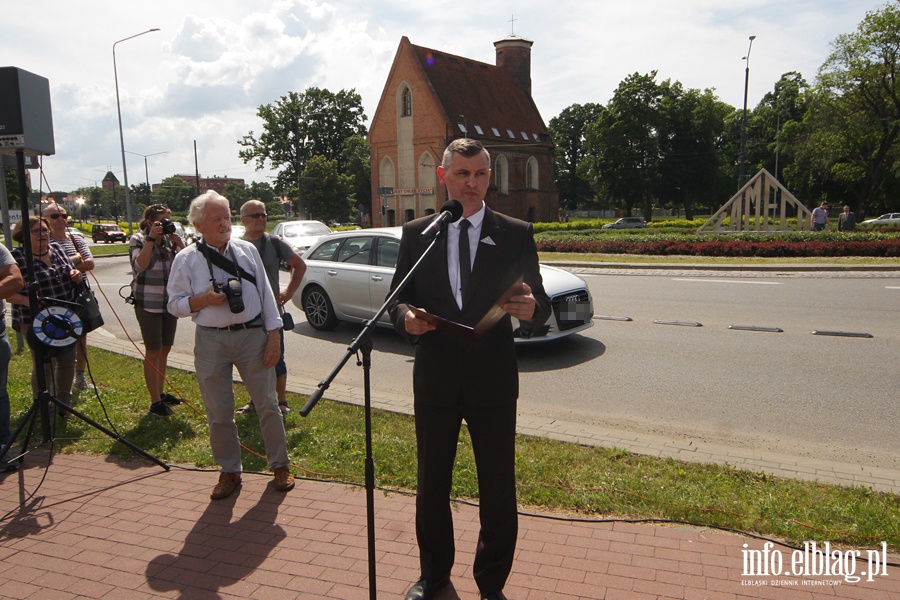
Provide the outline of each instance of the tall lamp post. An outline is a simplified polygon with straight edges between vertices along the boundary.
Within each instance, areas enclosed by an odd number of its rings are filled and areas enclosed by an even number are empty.
[[[738,183],[738,191],[742,187],[745,182],[746,169],[745,158],[747,115],[748,87],[749,79],[749,64],[750,52],[752,48],[752,44],[756,36],[752,34],[749,38],[749,45],[747,54],[743,59],[745,62],[745,83],[744,92],[743,113],[741,129],[741,134]]]
[[[170,151],[165,151],[149,154],[151,155],[145,155],[138,153],[130,151],[126,151],[124,152],[144,157],[145,167],[145,179],[149,195],[150,193],[149,173],[148,168],[148,157],[167,153]]]
[[[298,189],[298,197],[297,214],[298,218],[302,219],[303,201],[302,180],[303,162],[303,154],[305,150],[307,136],[304,134],[301,144],[301,137],[300,132],[302,119],[298,116],[297,123],[297,128],[295,137],[297,160],[296,168]]]
[[[133,225],[131,201],[131,193],[128,184],[123,131],[120,101],[117,72],[116,57],[115,50],[117,44],[143,35],[152,32],[159,31],[159,28],[153,28],[117,41],[113,44],[112,51],[113,55],[115,86],[117,103],[118,121],[119,129],[124,182],[126,199],[126,214],[128,221],[129,235],[133,234]]]
[[[83,209],[85,202],[85,198],[81,196],[76,198],[75,202],[78,208],[79,226],[83,223]]]

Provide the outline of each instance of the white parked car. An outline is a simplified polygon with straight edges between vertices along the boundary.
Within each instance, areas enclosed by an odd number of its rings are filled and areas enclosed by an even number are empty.
[[[398,255],[402,228],[394,227],[339,232],[323,237],[307,251],[304,257],[307,269],[300,286],[292,300],[293,304],[304,311],[311,327],[318,330],[331,330],[341,321],[361,323],[372,318],[388,296]],[[540,269],[545,289],[552,302],[552,314],[545,326],[530,338],[516,337],[516,343],[530,343],[554,340],[579,332],[592,326],[593,307],[590,292],[584,280],[566,271],[541,264]],[[377,324],[392,327],[387,312]],[[513,327],[517,329],[517,322],[513,318]]]
[[[647,225],[646,221],[642,218],[638,217],[623,217],[612,223],[606,224],[601,227],[602,230],[615,229],[645,228]]]
[[[296,253],[302,254],[322,236],[332,233],[332,230],[322,222],[313,220],[299,220],[297,221],[286,221],[278,223],[272,230],[272,235],[280,236],[285,242],[289,244]]]
[[[887,213],[876,218],[863,221],[861,225],[875,226],[884,225],[896,226],[900,225],[900,213]]]

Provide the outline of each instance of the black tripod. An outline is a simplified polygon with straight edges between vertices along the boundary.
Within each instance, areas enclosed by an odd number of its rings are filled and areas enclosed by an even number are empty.
[[[36,357],[36,378],[38,386],[38,396],[13,434],[7,447],[0,450],[0,463],[5,458],[15,441],[27,426],[20,454],[15,458],[21,462],[28,451],[28,445],[39,413],[41,417],[43,442],[48,443],[52,441],[49,406],[53,403],[58,411],[70,412],[81,420],[115,440],[122,443],[134,452],[168,470],[169,465],[139,448],[112,431],[104,427],[77,410],[73,409],[51,394],[47,389],[45,366],[49,361],[49,348],[38,340],[31,344]],[[39,308],[38,293],[39,285],[34,276],[34,262],[29,231],[23,235],[23,249],[30,281],[25,282],[28,292],[30,313],[34,317],[38,316]],[[17,170],[20,186],[21,206],[23,225],[28,225],[28,192],[26,183],[24,150],[16,150]],[[75,352],[74,347],[67,351]],[[78,341],[74,340],[73,345]]]

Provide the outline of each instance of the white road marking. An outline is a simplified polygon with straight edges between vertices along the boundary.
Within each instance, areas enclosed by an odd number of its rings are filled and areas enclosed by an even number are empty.
[[[723,283],[746,284],[769,285],[782,285],[782,282],[755,281],[747,280],[734,280],[712,279],[700,279],[678,278],[672,278],[673,281],[695,282],[700,283]]]

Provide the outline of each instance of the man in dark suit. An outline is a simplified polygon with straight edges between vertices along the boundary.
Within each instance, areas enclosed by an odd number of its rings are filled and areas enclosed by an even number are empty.
[[[421,577],[407,593],[406,600],[427,600],[448,584],[455,553],[450,497],[453,467],[462,419],[466,421],[472,441],[478,474],[481,529],[477,545],[473,574],[483,599],[504,599],[503,589],[511,569],[517,536],[516,485],[514,467],[518,372],[510,314],[520,320],[521,335],[528,336],[543,325],[551,311],[550,301],[543,288],[531,224],[492,211],[483,202],[490,180],[490,156],[476,140],[458,139],[449,144],[437,173],[450,198],[462,203],[462,219],[445,227],[445,231],[391,307],[391,316],[396,329],[415,345],[414,394],[418,465],[416,530],[420,553]],[[409,307],[473,327],[520,277],[523,282],[515,294],[502,305],[503,317],[478,340],[434,330],[435,326]],[[419,236],[435,217],[425,217],[405,224],[392,289],[396,288],[429,246]]]

